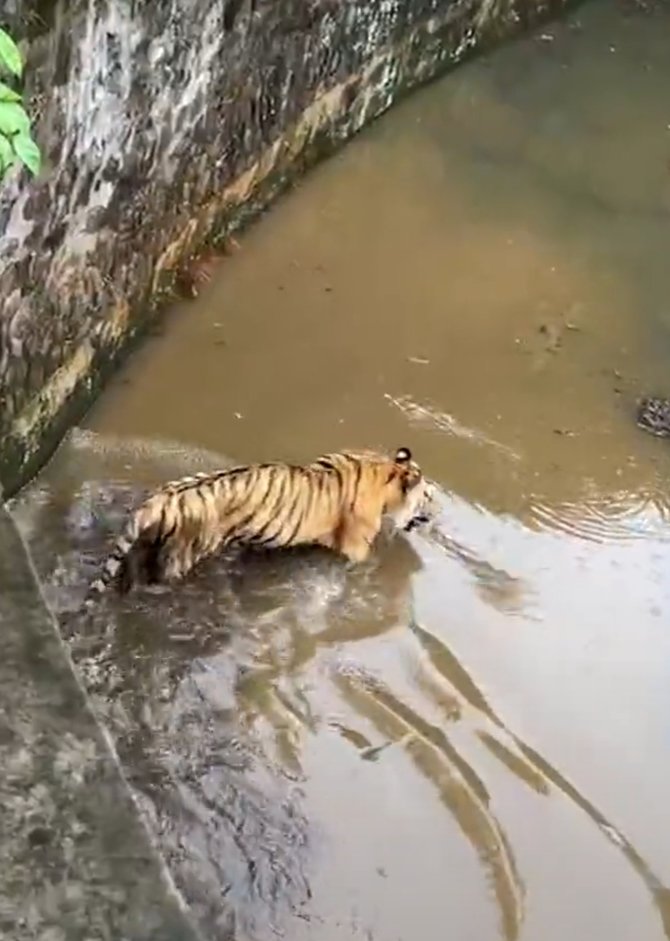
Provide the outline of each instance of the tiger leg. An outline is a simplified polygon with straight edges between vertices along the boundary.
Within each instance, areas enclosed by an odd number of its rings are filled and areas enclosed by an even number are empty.
[[[185,545],[171,547],[165,554],[162,566],[162,580],[166,582],[173,582],[181,580],[191,569],[194,563],[192,547],[189,543]]]
[[[355,517],[351,517],[342,522],[337,535],[337,549],[353,563],[361,563],[367,559],[371,551],[372,545],[378,532],[378,527],[373,527],[367,522]]]

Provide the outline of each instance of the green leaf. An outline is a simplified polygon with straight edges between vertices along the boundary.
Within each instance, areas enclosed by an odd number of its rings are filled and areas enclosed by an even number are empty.
[[[15,154],[31,172],[35,177],[39,173],[41,162],[41,154],[37,145],[31,137],[27,134],[19,134],[12,138],[12,145]]]
[[[8,137],[18,134],[30,134],[30,119],[22,106],[14,102],[0,101],[0,133]]]
[[[0,28],[0,63],[12,74],[18,77],[22,75],[23,64],[21,54],[13,39],[6,31]]]
[[[0,135],[0,178],[18,159],[14,152],[10,142],[6,137]]]
[[[21,95],[7,85],[0,81],[0,102],[21,102]]]

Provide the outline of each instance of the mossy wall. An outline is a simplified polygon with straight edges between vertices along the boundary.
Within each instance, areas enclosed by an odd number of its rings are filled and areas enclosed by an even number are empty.
[[[0,480],[6,494],[11,494],[39,467],[67,428],[78,419],[130,343],[146,327],[184,259],[208,243],[215,243],[259,210],[292,178],[388,108],[401,93],[442,73],[474,51],[559,13],[570,0],[134,0],[7,0],[0,19],[23,44],[28,60],[27,97],[46,165],[37,182],[18,169],[0,187]]]

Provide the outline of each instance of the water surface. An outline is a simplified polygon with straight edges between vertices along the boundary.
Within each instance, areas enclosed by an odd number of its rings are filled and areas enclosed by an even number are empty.
[[[463,68],[408,100],[302,183],[242,239],[196,302],[175,305],[160,336],[147,343],[16,508],[98,714],[108,726],[178,884],[209,938],[370,939],[576,941],[670,938],[670,739],[670,445],[635,428],[635,397],[647,391],[670,395],[670,127],[667,5],[594,1],[565,22]],[[382,543],[372,562],[353,573],[322,553],[207,566],[178,591],[105,605],[85,632],[72,612],[111,532],[146,485],[224,460],[304,459],[343,446],[395,448],[407,444],[443,492],[437,531]]]

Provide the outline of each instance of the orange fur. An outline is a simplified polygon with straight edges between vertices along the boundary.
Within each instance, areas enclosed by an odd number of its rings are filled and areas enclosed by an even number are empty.
[[[143,503],[133,515],[103,567],[102,575],[90,588],[98,594],[113,580],[125,591],[138,581],[173,581],[184,577],[199,561],[226,546],[244,546],[276,549],[318,544],[346,556],[351,562],[365,561],[386,515],[400,528],[408,528],[426,513],[433,493],[407,448],[400,448],[392,459],[380,454],[345,452],[327,455],[305,466],[276,463],[249,465],[186,478],[166,484]]]

